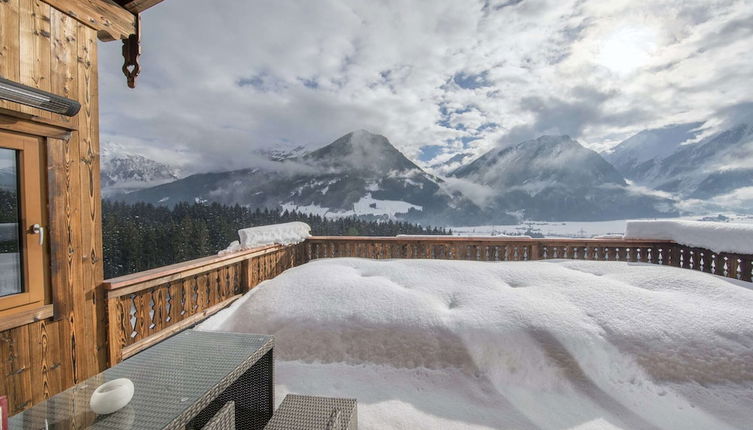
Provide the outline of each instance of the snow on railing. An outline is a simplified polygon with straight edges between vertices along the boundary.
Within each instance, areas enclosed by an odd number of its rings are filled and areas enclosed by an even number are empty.
[[[726,253],[753,254],[753,224],[730,223],[681,220],[657,220],[655,221],[628,221],[624,237],[628,239],[656,239],[671,240],[679,244],[691,247],[704,248],[717,253]]]
[[[311,230],[310,226],[302,222],[285,223],[246,228],[238,230],[240,241],[234,241],[224,250],[218,254],[222,255],[269,245],[290,245],[302,242],[311,236]]]

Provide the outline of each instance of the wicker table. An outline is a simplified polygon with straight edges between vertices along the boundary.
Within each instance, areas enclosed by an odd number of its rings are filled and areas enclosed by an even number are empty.
[[[274,338],[269,336],[187,330],[162,342],[103,372],[11,418],[9,424],[12,429],[65,429],[70,428],[119,429],[200,429],[229,401],[234,401],[236,423],[239,428],[262,429],[273,414],[273,356]],[[122,377],[132,379],[136,392],[128,406],[112,414],[97,417],[89,408],[89,400],[93,391],[102,383]]]

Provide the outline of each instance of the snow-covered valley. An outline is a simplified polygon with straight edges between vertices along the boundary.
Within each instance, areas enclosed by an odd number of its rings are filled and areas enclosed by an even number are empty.
[[[288,392],[359,398],[359,425],[366,429],[744,429],[753,421],[753,294],[752,284],[678,268],[635,263],[552,260],[548,261],[495,263],[427,260],[372,260],[348,258],[312,261],[265,282],[225,310],[203,323],[200,329],[274,334],[277,341],[277,402]]]
[[[621,236],[625,232],[626,224],[632,219],[620,219],[607,221],[524,221],[516,224],[504,225],[458,226],[449,227],[456,236],[480,237],[497,236],[526,236],[561,238],[591,238],[601,236]],[[688,216],[663,219],[667,221],[682,220],[743,223],[744,224],[753,224],[753,215],[736,214],[732,213],[720,214],[716,213],[703,216]]]

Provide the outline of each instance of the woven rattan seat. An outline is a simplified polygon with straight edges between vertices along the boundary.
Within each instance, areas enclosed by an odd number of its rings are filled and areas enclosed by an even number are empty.
[[[357,399],[331,398],[291,394],[287,395],[265,428],[267,430],[353,430],[357,429]]]

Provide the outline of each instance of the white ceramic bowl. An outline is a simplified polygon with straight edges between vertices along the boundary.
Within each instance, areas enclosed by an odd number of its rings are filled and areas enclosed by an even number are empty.
[[[134,386],[131,380],[126,378],[120,378],[105,383],[98,387],[93,393],[90,400],[90,407],[92,411],[99,415],[110,414],[122,408],[128,404],[132,398],[134,393]]]

